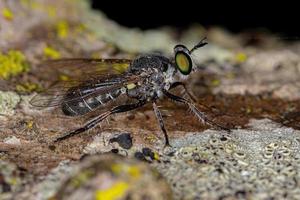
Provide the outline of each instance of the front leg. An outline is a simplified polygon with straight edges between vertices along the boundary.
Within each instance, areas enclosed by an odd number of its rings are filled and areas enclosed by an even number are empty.
[[[182,86],[184,89],[184,91],[189,97],[193,102],[197,102],[197,101],[194,95],[190,92],[189,91],[186,86],[183,82],[175,82],[171,84],[170,89],[170,90],[179,86]]]
[[[172,94],[165,90],[163,90],[164,95],[173,100],[176,102],[182,103],[188,106],[191,111],[195,114],[198,119],[204,123],[206,123],[212,126],[214,126],[222,129],[228,131],[230,131],[231,130],[227,128],[215,122],[214,122],[206,117],[206,116],[203,112],[199,111],[197,107],[191,102],[183,98]]]

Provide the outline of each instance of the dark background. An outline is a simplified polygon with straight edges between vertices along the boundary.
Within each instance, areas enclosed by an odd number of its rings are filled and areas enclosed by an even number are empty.
[[[221,26],[233,32],[247,31],[261,29],[266,29],[272,32],[286,37],[286,39],[299,40],[300,32],[300,10],[298,5],[294,5],[288,1],[278,1],[278,4],[274,1],[266,4],[264,0],[258,1],[246,1],[241,0],[235,3],[219,3],[224,1],[186,1],[176,1],[168,2],[163,0],[159,1],[106,1],[92,0],[92,8],[97,9],[102,11],[110,18],[125,26],[132,27],[138,27],[142,29],[148,29],[166,25],[176,26],[183,29],[196,22],[201,24],[208,28],[215,25]]]

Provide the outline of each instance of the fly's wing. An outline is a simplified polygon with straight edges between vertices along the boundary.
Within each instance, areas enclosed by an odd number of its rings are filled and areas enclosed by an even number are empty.
[[[78,58],[66,58],[68,59],[53,60],[49,60],[41,64],[42,66],[46,66],[50,68],[54,69],[54,72],[58,72],[62,75],[72,79],[78,80],[83,78],[84,79],[99,75],[112,74],[121,74],[127,70],[132,61],[128,59],[100,59]]]
[[[98,95],[103,94],[108,92],[138,81],[138,77],[126,72],[131,63],[131,60],[119,59],[64,59],[58,60],[48,61],[42,64],[52,68],[59,80],[52,86],[48,89],[34,97],[30,102],[30,104],[36,107],[55,107],[67,102],[75,100],[78,98],[87,98]],[[74,95],[66,95],[71,89],[74,91]],[[80,94],[83,90],[85,91],[84,96]]]

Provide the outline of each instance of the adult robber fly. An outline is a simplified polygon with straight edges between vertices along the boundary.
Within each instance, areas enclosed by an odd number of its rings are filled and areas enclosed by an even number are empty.
[[[165,138],[165,145],[169,145],[169,141],[161,113],[158,108],[156,100],[166,97],[176,102],[185,104],[196,116],[201,121],[223,129],[223,127],[208,119],[205,114],[197,109],[193,102],[189,100],[171,93],[170,90],[181,85],[188,95],[190,95],[185,86],[185,84],[179,81],[189,76],[191,72],[196,69],[191,56],[195,50],[208,44],[202,40],[190,50],[183,45],[176,45],[174,48],[174,58],[168,58],[164,56],[155,54],[150,54],[142,55],[133,60],[115,59],[70,59],[54,60],[47,63],[50,65],[58,67],[76,66],[77,71],[73,70],[74,75],[70,81],[63,82],[36,96],[30,101],[31,105],[38,107],[53,107],[58,106],[66,116],[81,116],[99,110],[103,112],[92,118],[81,127],[58,137],[55,141],[59,141],[75,135],[90,129],[111,115],[136,109],[143,106],[148,103],[152,103],[154,112]],[[109,109],[104,111],[108,104],[114,102],[116,104]],[[124,72],[119,68],[123,66],[129,66]]]

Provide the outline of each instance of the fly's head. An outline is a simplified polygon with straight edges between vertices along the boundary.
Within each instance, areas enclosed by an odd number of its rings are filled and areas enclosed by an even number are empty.
[[[180,44],[175,46],[174,49],[175,58],[174,59],[174,64],[177,74],[179,74],[181,80],[182,79],[186,79],[191,72],[195,70],[196,67],[193,61],[192,57],[192,53],[199,48],[200,48],[206,45],[208,43],[204,42],[205,38],[204,38],[196,45],[190,50],[185,46]]]
[[[175,82],[179,78],[180,80],[185,79],[188,77],[191,72],[195,70],[196,67],[192,59],[192,53],[199,48],[203,47],[208,43],[204,42],[205,38],[204,38],[190,50],[185,46],[180,44],[175,46],[174,49],[174,59],[171,59],[163,65],[163,71],[165,79],[164,89],[168,90],[171,84]]]

